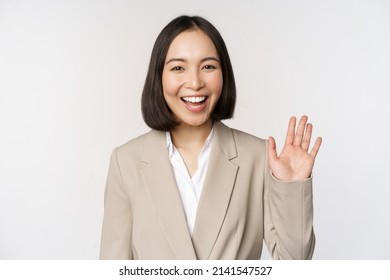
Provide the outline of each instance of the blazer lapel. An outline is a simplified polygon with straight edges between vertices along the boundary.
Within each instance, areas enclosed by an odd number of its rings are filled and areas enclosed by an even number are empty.
[[[145,143],[142,161],[147,164],[141,171],[143,177],[155,206],[156,215],[158,215],[160,225],[173,252],[177,259],[196,259],[196,256],[187,225],[183,207],[172,169],[168,154],[166,142],[165,133],[157,131],[151,131]]]
[[[220,122],[216,122],[214,125],[215,132],[211,156],[210,154],[209,164],[204,185],[198,207],[196,221],[192,239],[193,243],[198,259],[208,259],[219,234],[221,228],[229,205],[230,199],[234,186],[237,173],[239,167],[229,160],[237,157],[237,153],[233,134],[231,129]]]

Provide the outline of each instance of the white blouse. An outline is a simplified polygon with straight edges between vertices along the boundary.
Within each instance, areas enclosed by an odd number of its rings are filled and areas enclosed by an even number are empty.
[[[170,132],[166,132],[167,147],[168,149],[170,161],[173,168],[175,178],[182,202],[186,217],[188,228],[191,235],[192,236],[195,224],[197,208],[203,187],[205,179],[212,146],[213,134],[214,129],[212,129],[198,158],[198,168],[191,179],[191,177],[179,152],[173,144],[171,139]]]

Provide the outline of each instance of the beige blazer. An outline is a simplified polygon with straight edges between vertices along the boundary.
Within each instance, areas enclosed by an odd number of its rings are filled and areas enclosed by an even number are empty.
[[[131,141],[116,149],[112,153],[105,195],[105,206],[100,255],[100,259],[260,259],[264,240],[274,259],[308,259],[312,257],[315,241],[312,224],[313,215],[312,198],[312,179],[292,182],[282,182],[277,180],[269,173],[267,156],[266,141],[240,131],[230,128],[217,121],[214,125],[215,132],[207,174],[199,203],[193,236],[189,233],[183,208],[168,154],[165,133],[153,130]]]

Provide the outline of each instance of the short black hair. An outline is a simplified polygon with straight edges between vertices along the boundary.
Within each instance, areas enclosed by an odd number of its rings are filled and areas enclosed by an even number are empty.
[[[161,31],[156,40],[152,51],[148,70],[142,94],[141,105],[143,118],[146,124],[151,128],[156,130],[167,131],[171,130],[179,124],[174,117],[164,98],[162,82],[162,74],[167,53],[170,46],[175,37],[186,30],[198,28],[204,32],[212,41],[218,53],[222,70],[223,78],[223,86],[221,95],[212,113],[211,117],[213,121],[218,121],[224,119],[229,119],[233,117],[236,100],[236,86],[232,67],[229,55],[226,46],[222,37],[218,31],[210,22],[203,18],[198,16],[189,16],[183,15],[174,19]]]

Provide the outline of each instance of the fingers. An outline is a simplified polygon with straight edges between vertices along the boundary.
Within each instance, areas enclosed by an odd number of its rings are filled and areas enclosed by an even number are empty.
[[[314,159],[315,158],[320,148],[322,142],[322,138],[320,137],[319,136],[316,140],[316,141],[310,153],[310,157],[311,155]]]
[[[305,132],[306,125],[308,118],[305,114],[304,116],[302,116],[299,122],[297,130],[293,141],[293,145],[296,146],[300,146],[302,143],[303,136]]]
[[[301,146],[305,151],[308,151],[308,147],[309,149],[312,134],[312,130],[313,128],[312,124],[308,123],[306,126],[306,130],[305,133]]]
[[[291,116],[289,123],[285,144],[290,145],[299,146],[306,151],[308,151],[310,144],[312,135],[313,127],[312,123],[307,123],[308,119],[307,115],[303,115],[300,120],[297,129],[296,126],[296,118]],[[317,138],[315,144],[311,150],[310,155],[316,156],[320,147],[322,140],[321,138]]]
[[[294,141],[295,131],[296,122],[296,118],[295,117],[291,117],[289,123],[286,137],[285,144],[286,145],[292,145]]]

